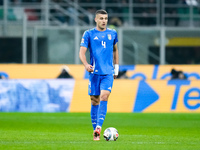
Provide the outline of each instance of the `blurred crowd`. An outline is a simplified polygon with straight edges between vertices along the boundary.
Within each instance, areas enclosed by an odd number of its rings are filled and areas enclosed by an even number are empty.
[[[24,4],[29,3],[30,6],[32,2],[33,3],[40,3],[44,0],[7,0],[8,5],[12,7],[13,8],[8,8],[8,10],[7,19],[11,21],[22,20],[23,16],[24,11],[25,12],[27,13],[27,17],[29,21],[37,21],[41,19],[40,12],[41,14],[41,10],[40,8],[38,9],[32,8],[34,9],[30,8],[26,8],[26,6],[21,6]],[[0,20],[3,19],[3,9],[0,8]],[[0,0],[0,6],[3,6],[4,0]]]
[[[200,24],[200,16],[199,18],[200,12],[199,1],[197,0],[190,1],[186,0],[133,0],[133,5],[132,10],[129,10],[129,0],[106,0],[105,5],[110,17],[109,19],[109,23],[116,26],[123,26],[130,25],[129,12],[133,12],[133,21],[132,25],[147,26],[152,26],[159,25],[163,23],[168,26],[184,26],[189,24],[190,5],[193,5],[192,10],[194,23]],[[73,16],[78,14],[79,18],[89,25],[93,24],[93,17],[96,10],[101,8],[101,0],[50,0],[61,7],[59,9],[55,8],[51,8],[50,11],[60,22],[69,25],[74,25],[75,21]],[[41,9],[35,9],[30,7],[25,9],[25,13],[26,11],[28,15],[28,20],[32,21],[33,20],[41,20]],[[15,5],[19,8],[21,4],[36,3],[41,3],[45,0],[8,0],[8,3]],[[9,10],[8,20],[15,20],[19,19],[18,14],[20,13],[19,9]],[[87,15],[74,8],[73,2],[78,2],[78,7],[84,9]],[[3,0],[0,0],[0,5],[3,5]],[[0,18],[2,18],[2,9],[0,13]],[[67,2],[72,2],[72,5],[68,5]],[[163,5],[165,9],[161,10],[160,8],[163,8]],[[159,3],[163,1],[165,3]]]

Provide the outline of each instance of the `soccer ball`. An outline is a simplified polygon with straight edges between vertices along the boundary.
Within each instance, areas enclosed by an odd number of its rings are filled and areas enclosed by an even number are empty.
[[[117,129],[114,128],[114,127],[110,127],[105,130],[103,135],[105,140],[108,141],[116,141],[118,139],[119,135]]]

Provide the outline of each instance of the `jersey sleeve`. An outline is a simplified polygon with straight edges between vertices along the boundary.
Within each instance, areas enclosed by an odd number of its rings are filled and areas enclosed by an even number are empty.
[[[114,46],[118,41],[118,36],[116,30],[115,33]]]
[[[82,37],[80,46],[82,46],[88,48],[89,42],[89,35],[88,31],[85,31]]]

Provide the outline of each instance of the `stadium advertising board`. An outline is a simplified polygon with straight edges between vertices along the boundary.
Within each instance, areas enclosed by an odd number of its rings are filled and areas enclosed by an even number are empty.
[[[48,65],[50,64],[0,64],[0,75],[2,75],[10,79],[54,79],[58,77],[58,76],[61,72],[61,70],[65,65],[52,64]],[[83,65],[67,65],[68,66],[70,73],[75,79],[83,79],[84,73],[85,72],[84,67]]]
[[[22,80],[0,80],[0,111],[7,112],[68,112],[72,97],[73,93],[74,84],[74,80],[72,79],[65,80],[61,79],[57,80],[36,80],[30,79],[24,80],[20,79]]]
[[[127,70],[127,76],[131,79],[118,79],[114,81],[114,85],[109,99],[108,108],[108,112],[187,112],[200,112],[200,79],[199,81],[200,75],[199,65],[175,65],[177,66],[169,65],[133,65],[129,66],[121,66],[119,70]],[[0,93],[0,107],[1,111],[40,111],[55,112],[59,111],[72,112],[90,112],[90,97],[87,95],[88,91],[87,87],[88,87],[87,73],[84,69],[83,65],[67,65],[70,69],[70,73],[74,78],[76,80],[61,80],[63,79],[54,80],[59,73],[62,65],[24,65],[11,64],[7,65],[0,65],[1,71],[7,74],[11,80],[1,80],[0,84],[1,88]],[[172,68],[183,71],[188,76],[188,80],[170,80],[170,72]],[[52,104],[51,102],[60,100],[62,94],[66,95],[63,97],[64,103],[57,105]],[[22,107],[30,105],[27,104],[36,105],[38,109],[31,108],[27,109]],[[35,103],[36,99],[42,103],[40,103]],[[53,91],[56,93],[53,94],[47,91]],[[66,106],[64,109],[60,109],[61,106]],[[45,106],[42,104],[44,100]],[[15,106],[15,108],[10,109]]]
[[[193,80],[200,79],[200,70],[198,69],[200,66],[200,65],[123,65],[125,66],[120,66],[120,71],[127,71],[127,76],[131,79],[143,80],[148,79],[152,79],[169,80],[171,76],[170,72],[171,72],[172,69],[176,69],[178,71],[183,71],[184,73],[188,78],[188,79]],[[87,79],[89,76],[88,72],[85,72],[84,78]]]
[[[149,80],[151,81],[140,81],[138,87],[134,105],[133,110],[133,112],[200,112],[200,81],[179,80],[159,81],[155,81]]]
[[[80,80],[76,81],[72,79],[61,79],[47,80],[25,79],[17,80],[11,79],[13,80],[0,80],[0,111],[10,112],[14,111],[25,112],[89,112],[91,104],[90,103],[90,99],[87,94],[87,90],[88,80]],[[109,99],[108,106],[108,112],[200,112],[200,81],[178,80],[133,80],[117,79],[114,83],[113,89]]]
[[[114,81],[114,84],[111,95],[110,94],[108,105],[108,112],[167,112],[186,112],[184,113],[193,112],[200,112],[200,81],[178,80],[126,80],[124,79],[122,80],[119,79]],[[89,112],[90,108],[90,100],[87,94],[87,88],[88,81],[83,80],[81,81],[77,81],[75,86],[74,93],[70,108],[70,112]]]
[[[173,68],[180,71],[180,70],[184,72],[188,77],[188,79],[193,80],[200,79],[200,65],[129,65],[125,66],[120,66],[120,71],[122,71],[126,70],[127,72],[127,76],[131,79],[138,79],[136,80],[145,79],[157,79],[166,80],[170,79],[170,73]],[[1,64],[0,67],[0,74],[6,76],[7,78],[14,79],[55,79],[59,74],[63,65],[53,64],[38,64],[40,65],[32,64]],[[85,70],[83,65],[66,65],[68,66],[70,70],[70,74],[75,78],[73,79],[87,79],[88,77],[88,72],[86,71]]]

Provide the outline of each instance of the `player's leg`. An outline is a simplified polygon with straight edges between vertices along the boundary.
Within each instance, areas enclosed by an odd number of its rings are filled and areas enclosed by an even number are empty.
[[[101,132],[101,128],[105,119],[107,112],[107,105],[109,96],[111,92],[112,87],[114,78],[113,79],[113,75],[105,75],[107,76],[102,76],[100,87],[101,91],[100,96],[100,104],[98,112],[97,127]]]
[[[107,106],[108,100],[110,93],[110,91],[105,90],[101,90],[100,99],[100,104],[98,112],[97,127],[101,128],[105,119],[107,111]]]
[[[100,105],[98,110],[97,125],[95,131],[94,129],[94,134],[98,139],[99,141],[100,139],[101,129],[103,122],[104,122],[107,111],[107,104],[108,98],[110,94],[110,92],[105,90],[101,90],[100,100],[101,98]]]
[[[100,99],[100,87],[99,82],[100,84],[100,79],[98,75],[92,74],[91,73],[89,79],[88,94],[90,95],[91,103],[91,119],[94,131],[93,133],[94,137],[95,142],[96,141],[100,140],[100,134],[96,133],[95,131],[97,123],[98,111]]]
[[[94,96],[90,96],[91,100],[91,114],[90,112],[91,116],[91,119],[94,131],[93,134],[94,137],[93,138],[94,141],[99,141],[100,139],[100,133],[95,131],[97,123],[98,107],[99,109],[100,96],[96,96],[92,95]]]
[[[97,123],[97,116],[100,100],[100,96],[99,95],[95,96],[97,95],[92,95],[90,96],[91,102],[91,110],[90,115],[91,113],[91,119],[93,127],[94,131],[95,130]]]

